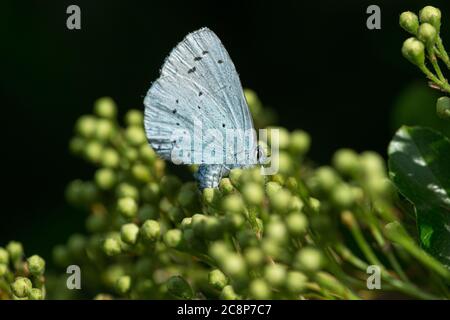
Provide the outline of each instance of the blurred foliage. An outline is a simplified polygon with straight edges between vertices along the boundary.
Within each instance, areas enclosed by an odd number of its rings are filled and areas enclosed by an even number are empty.
[[[391,116],[391,125],[392,131],[395,131],[403,125],[411,126],[415,125],[419,126],[430,127],[440,132],[450,138],[450,127],[447,121],[436,116],[436,111],[434,107],[436,101],[440,96],[439,92],[430,88],[424,83],[414,82],[407,86],[399,93],[398,97],[394,103]]]

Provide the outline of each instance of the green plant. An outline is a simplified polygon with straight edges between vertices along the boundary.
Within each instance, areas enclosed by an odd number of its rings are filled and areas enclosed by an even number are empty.
[[[389,147],[389,165],[391,178],[402,195],[414,205],[419,239],[422,247],[450,269],[450,170],[448,164],[450,160],[450,142],[448,138],[429,128],[417,127],[402,127],[395,135]],[[427,76],[431,82],[431,86],[450,94],[448,83],[439,66],[438,57],[450,69],[449,59],[440,36],[441,20],[441,13],[439,9],[429,6],[421,10],[419,19],[414,13],[404,12],[400,17],[400,24],[403,28],[416,36],[405,41],[402,51],[405,57],[418,66]],[[450,97],[444,96],[437,99],[436,108],[437,115],[446,121],[450,120]],[[425,64],[424,51],[427,58],[436,73],[432,73]]]
[[[388,179],[383,159],[374,152],[357,153],[349,149],[338,150],[333,157],[331,166],[313,167],[306,157],[310,144],[310,135],[300,130],[290,132],[280,127],[280,172],[272,176],[262,176],[257,168],[245,170],[235,169],[221,181],[219,189],[205,189],[201,194],[194,182],[182,182],[177,176],[167,173],[165,164],[146,143],[141,112],[133,109],[125,115],[125,128],[116,120],[117,108],[110,98],[101,98],[94,105],[94,115],[81,116],[75,127],[75,137],[69,142],[72,152],[98,167],[91,181],[74,180],[67,188],[67,201],[86,210],[86,234],[77,234],[70,237],[65,245],[55,246],[53,261],[64,270],[70,264],[79,265],[82,271],[83,291],[69,290],[65,287],[65,277],[51,274],[47,277],[49,298],[144,299],[167,298],[197,299],[210,298],[233,299],[355,299],[382,296],[387,293],[426,299],[448,297],[448,292],[444,284],[450,280],[450,273],[437,261],[424,252],[408,234],[395,204],[396,194]],[[246,90],[246,96],[257,125],[266,125],[270,120],[254,91]],[[379,265],[383,284],[381,291],[371,291],[366,287],[368,265]]]
[[[218,189],[204,189],[201,193],[194,182],[182,180],[172,172],[186,168],[166,168],[166,162],[158,158],[146,141],[141,110],[131,110],[126,113],[123,125],[117,118],[117,107],[111,98],[101,98],[94,103],[94,113],[80,117],[75,126],[75,134],[70,143],[71,152],[95,166],[96,170],[91,180],[74,180],[67,187],[66,196],[69,203],[82,209],[86,214],[86,231],[71,235],[65,244],[54,246],[53,260],[59,271],[47,272],[44,286],[45,261],[35,255],[24,261],[22,247],[15,242],[0,250],[0,299],[75,298],[120,299],[351,299],[394,298],[449,299],[450,270],[443,256],[449,256],[448,241],[449,169],[445,165],[450,155],[447,138],[424,128],[402,128],[394,138],[389,150],[390,181],[384,159],[379,154],[369,151],[358,153],[350,148],[336,151],[329,165],[316,167],[307,157],[312,139],[302,130],[289,131],[281,127],[268,126],[274,122],[275,114],[263,106],[255,92],[244,90],[256,127],[278,128],[280,138],[279,172],[272,176],[262,176],[258,168],[232,170],[229,176],[222,179]],[[417,16],[409,12],[401,15],[400,25],[418,37],[406,41],[402,53],[414,63],[442,90],[448,89],[434,57],[449,65],[440,35],[440,11],[427,6],[421,13],[421,26]],[[68,290],[66,267],[77,264],[82,270],[82,290]],[[369,270],[375,266],[380,271],[381,289],[372,291],[368,286]],[[446,116],[448,108],[447,97],[438,101],[438,112]],[[425,65],[425,51],[437,75],[432,74]],[[196,166],[190,166],[189,171],[196,172]],[[414,206],[404,200],[405,196]]]

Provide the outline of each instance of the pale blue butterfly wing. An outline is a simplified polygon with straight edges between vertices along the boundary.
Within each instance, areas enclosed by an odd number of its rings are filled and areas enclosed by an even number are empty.
[[[254,133],[252,120],[235,67],[218,37],[209,29],[203,28],[186,36],[184,40],[175,47],[166,59],[161,71],[160,78],[153,83],[145,98],[145,126],[147,138],[152,147],[162,158],[179,163],[201,165],[197,176],[201,188],[216,187],[222,176],[226,174],[230,168],[246,166],[255,164],[256,137]],[[233,146],[223,141],[230,129],[235,131]],[[243,135],[239,130],[246,131]],[[216,155],[224,154],[222,158]]]

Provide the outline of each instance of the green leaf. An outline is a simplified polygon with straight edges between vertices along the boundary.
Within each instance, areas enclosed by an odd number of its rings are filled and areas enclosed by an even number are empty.
[[[427,128],[417,127],[404,127],[398,130],[389,146],[389,167],[391,179],[399,190],[401,194],[414,204],[416,208],[418,232],[422,247],[448,267],[450,267],[450,140],[439,133]]]

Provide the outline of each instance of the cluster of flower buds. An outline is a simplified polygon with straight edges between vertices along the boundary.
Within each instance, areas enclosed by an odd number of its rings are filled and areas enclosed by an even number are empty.
[[[443,62],[449,70],[450,68],[450,59],[444,47],[443,42],[440,36],[441,24],[441,11],[437,8],[430,6],[426,6],[420,11],[419,17],[414,13],[409,11],[401,13],[399,21],[401,27],[414,36],[409,38],[403,43],[402,52],[403,56],[418,67],[428,78],[431,82],[433,87],[437,88],[450,95],[450,87],[439,65],[439,60]],[[450,107],[447,96],[437,100],[436,110],[438,116],[444,119],[450,119]],[[426,66],[426,61],[427,57],[431,63],[434,73]]]
[[[7,244],[5,248],[0,247],[0,300],[4,299],[27,300],[41,300],[45,298],[46,291],[44,274],[45,270],[45,261],[39,255],[34,255],[25,260],[23,245],[18,242],[12,241]]]
[[[333,156],[332,166],[314,167],[305,158],[311,143],[308,133],[300,130],[290,132],[284,128],[270,127],[279,130],[279,172],[271,176],[262,176],[259,168],[231,170],[229,176],[222,179],[217,189],[207,188],[200,192],[195,182],[183,182],[177,175],[166,173],[165,162],[158,158],[145,139],[142,111],[132,110],[125,114],[125,128],[118,123],[116,104],[109,98],[102,98],[95,103],[93,115],[85,115],[78,120],[70,147],[72,152],[97,166],[91,181],[76,180],[69,184],[66,195],[69,202],[87,212],[85,234],[73,234],[64,244],[54,247],[53,256],[55,264],[64,270],[70,265],[78,265],[82,271],[82,290],[67,290],[65,277],[48,276],[47,285],[50,298],[141,299],[171,298],[184,299],[296,299],[361,298],[372,293],[366,289],[366,267],[374,264],[380,266],[383,278],[391,289],[403,295],[424,298],[429,296],[407,280],[402,266],[415,265],[412,261],[419,251],[402,227],[389,228],[388,224],[399,219],[393,202],[396,194],[389,183],[383,159],[374,152],[357,153],[349,149],[341,149]],[[246,89],[246,95],[256,123],[265,123],[258,115],[267,114],[255,93]],[[19,278],[13,288],[19,295],[28,290],[27,279]],[[427,273],[427,268],[416,267],[415,273]],[[395,243],[409,243],[405,248],[391,246]]]

